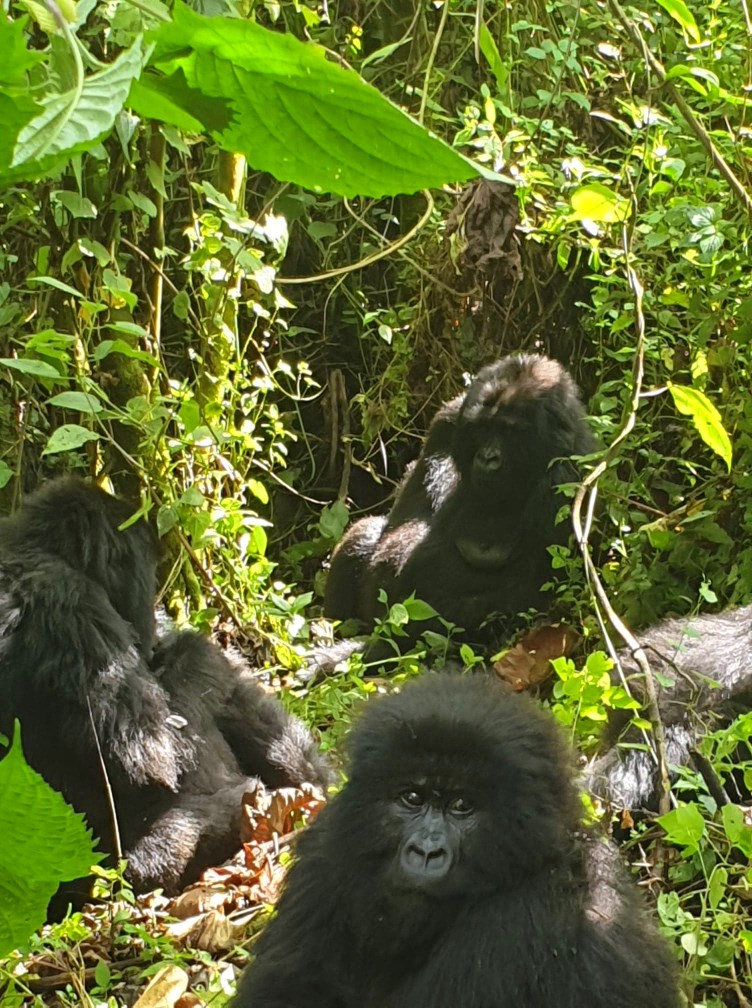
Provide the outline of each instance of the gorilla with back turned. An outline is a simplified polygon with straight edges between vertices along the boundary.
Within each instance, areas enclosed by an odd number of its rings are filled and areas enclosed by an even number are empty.
[[[571,758],[551,717],[523,695],[508,695],[488,678],[426,674],[402,693],[370,702],[350,741],[350,781],[303,834],[276,913],[259,939],[255,960],[241,980],[234,1008],[508,1008],[676,1008],[680,1004],[672,958],[624,875],[613,848],[581,832],[581,806],[572,781]]]
[[[552,577],[548,546],[567,541],[567,523],[556,523],[557,514],[566,499],[556,488],[577,478],[576,466],[568,457],[591,452],[593,443],[574,382],[560,363],[538,355],[513,355],[484,368],[465,392],[442,406],[434,418],[419,458],[403,479],[389,516],[362,518],[349,529],[333,554],[324,601],[325,616],[341,620],[357,618],[370,626],[376,617],[379,588],[385,589],[391,602],[403,599],[412,593],[431,604],[443,618],[475,632],[491,614],[514,614],[542,603],[541,586]]]
[[[229,661],[216,647],[192,632],[173,633],[156,643],[154,621],[156,541],[143,519],[124,526],[134,511],[128,504],[74,478],[52,481],[28,498],[18,513],[0,523],[0,731],[10,736],[14,718],[21,722],[23,749],[29,762],[88,822],[106,853],[124,852],[129,861],[127,874],[138,892],[161,886],[173,892],[194,879],[204,868],[231,855],[239,847],[241,796],[258,777],[270,785],[330,782],[330,772],[306,729],[261,689],[241,663]],[[75,903],[89,892],[84,879],[70,891]],[[114,810],[106,793],[110,783]]]
[[[655,676],[669,768],[687,765],[693,757],[694,747],[704,734],[729,723],[736,717],[752,709],[752,604],[721,613],[669,619],[637,634]],[[603,753],[585,770],[584,787],[614,807],[637,812],[657,810],[658,771],[655,756],[645,745],[645,737],[628,724],[629,715],[623,712],[612,719],[604,740]],[[620,653],[620,662],[634,694],[642,696],[637,663],[630,653]],[[622,730],[626,746],[616,744]],[[746,802],[749,796],[746,792],[737,796]]]

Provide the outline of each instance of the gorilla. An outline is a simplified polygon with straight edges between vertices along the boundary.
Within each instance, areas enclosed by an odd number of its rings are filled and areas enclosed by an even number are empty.
[[[552,577],[548,546],[567,541],[567,523],[557,525],[556,516],[566,499],[556,490],[560,484],[577,480],[577,469],[569,456],[589,453],[594,447],[575,384],[560,363],[538,355],[512,355],[482,369],[466,391],[441,407],[431,423],[424,447],[398,489],[395,502],[388,516],[363,518],[346,532],[332,557],[323,606],[326,617],[341,620],[355,618],[370,626],[376,617],[379,588],[394,602],[413,594],[431,604],[441,616],[473,633],[492,614],[515,614],[543,603],[541,586]]]
[[[690,619],[669,619],[638,635],[656,678],[669,767],[686,766],[695,755],[692,750],[703,734],[732,721],[735,717],[752,709],[752,604],[717,614],[703,614]],[[606,749],[586,770],[584,784],[585,788],[614,807],[636,811],[657,809],[657,764],[652,752],[644,750],[645,738],[628,724],[629,713],[612,719],[605,737]],[[630,653],[622,653],[619,662],[628,678],[639,674],[639,667]],[[615,743],[625,727],[625,719],[628,726],[623,738],[627,745],[641,744],[644,748],[623,747]],[[630,688],[640,697],[639,679],[630,681]]]
[[[331,773],[307,730],[256,684],[250,672],[193,632],[174,633],[155,643],[156,540],[145,520],[131,522],[132,506],[74,478],[52,481],[27,499],[20,511],[0,523],[0,731],[10,737],[14,719],[20,720],[24,750],[29,763],[86,818],[104,851],[128,857],[127,875],[138,892],[161,886],[172,893],[191,881],[206,867],[229,857],[239,846],[240,800],[252,777],[270,784],[330,783]],[[76,904],[88,895],[88,881],[82,879],[70,892]]]
[[[401,693],[372,701],[350,738],[350,780],[302,836],[277,911],[258,941],[256,957],[242,978],[233,1008],[536,1008],[678,1008],[680,1001],[672,958],[618,862],[613,846],[581,832],[579,802],[564,741],[552,718],[524,695],[509,695],[486,677],[425,674]]]

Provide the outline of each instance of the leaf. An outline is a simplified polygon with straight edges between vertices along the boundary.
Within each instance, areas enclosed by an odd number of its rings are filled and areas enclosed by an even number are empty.
[[[44,922],[48,903],[60,882],[88,875],[91,867],[102,859],[93,850],[91,834],[84,821],[26,762],[22,751],[20,729],[16,721],[12,746],[0,762],[0,890],[4,910],[0,918],[0,958],[22,944],[30,934]]]
[[[137,348],[133,347],[124,340],[103,340],[96,348],[93,354],[93,358],[98,362],[102,360],[111,354],[118,353],[130,358],[142,361],[158,368],[160,363],[150,354]]]
[[[44,455],[75,450],[87,442],[99,440],[99,435],[87,429],[75,424],[66,424],[55,430],[49,439],[45,448],[42,453]]]
[[[698,851],[700,841],[703,837],[705,832],[705,822],[697,806],[693,804],[688,804],[680,806],[666,814],[658,817],[657,821],[665,831],[669,842],[676,844],[687,849],[688,853]]]
[[[2,126],[0,133],[0,176],[11,162],[17,137],[38,112],[40,107],[29,92],[27,76],[36,64],[44,59],[43,53],[31,53],[26,47],[25,29],[28,23],[28,17],[21,17],[11,21],[6,15],[0,15],[0,52],[2,56],[0,63],[0,122]]]
[[[54,396],[48,400],[48,404],[57,406],[65,409],[74,410],[82,413],[93,414],[102,411],[102,405],[94,396],[84,392],[74,391],[65,391]]]
[[[347,525],[349,518],[349,512],[346,506],[343,502],[338,500],[323,508],[319,520],[318,527],[320,534],[337,541],[342,535]]]
[[[330,61],[323,48],[240,19],[202,17],[179,1],[174,8],[174,22],[159,27],[151,36],[156,45],[150,63],[167,74],[170,99],[192,115],[202,116],[191,93],[225,101],[232,114],[226,126],[204,119],[204,127],[222,148],[244,154],[253,167],[319,192],[332,192],[349,197],[396,195],[480,176],[499,177],[474,164],[432,135],[352,71]],[[160,84],[152,78],[149,86],[159,90]]]
[[[656,0],[659,4],[681,27],[686,36],[693,42],[698,44],[703,40],[694,17],[684,2],[684,0]]]
[[[34,377],[61,380],[60,372],[50,364],[36,359],[26,358],[0,358],[0,365],[1,365]]]
[[[490,67],[500,92],[505,93],[509,76],[509,72],[500,55],[497,45],[486,24],[482,22],[480,26],[479,37],[479,47]]]
[[[417,599],[412,595],[404,601],[404,607],[411,621],[422,621],[434,618],[438,615],[435,609],[422,600]]]
[[[730,843],[741,851],[745,857],[752,858],[752,827],[743,810],[738,805],[725,805],[721,810],[723,824],[726,835]]]
[[[29,277],[29,282],[45,284],[53,287],[76,298],[81,299],[83,296],[80,291],[54,277],[45,275]]]
[[[592,182],[578,188],[572,195],[570,199],[572,210],[572,219],[607,223],[620,222],[626,220],[630,213],[630,204],[603,184],[596,182]]]
[[[104,69],[81,79],[76,86],[62,93],[49,93],[43,98],[41,111],[19,132],[11,164],[18,171],[10,173],[15,177],[28,177],[40,174],[79,151],[90,149],[95,142],[109,133],[126,100],[132,81],[140,74],[145,57],[140,36],[130,48]]]
[[[404,45],[412,42],[412,36],[401,37],[397,42],[386,45],[371,53],[360,63],[361,69],[372,63],[380,62],[384,59],[392,54]]]
[[[732,446],[730,438],[723,425],[722,418],[713,403],[699,390],[689,386],[676,385],[669,382],[668,387],[677,409],[681,414],[690,416],[694,425],[703,441],[718,455],[724,460],[730,473],[732,460]]]

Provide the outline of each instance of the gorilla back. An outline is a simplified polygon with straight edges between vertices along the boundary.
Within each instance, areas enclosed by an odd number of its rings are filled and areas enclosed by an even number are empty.
[[[306,729],[260,688],[249,671],[192,632],[169,634],[155,646],[154,619],[156,545],[147,523],[139,520],[121,529],[134,510],[124,502],[78,480],[53,481],[29,498],[17,514],[0,522],[0,729],[10,736],[14,718],[21,721],[23,747],[29,763],[85,817],[105,852],[126,854],[129,876],[138,892],[161,886],[174,891],[205,869],[231,855],[240,845],[239,819],[242,794],[257,777],[270,784],[329,783],[330,771]],[[83,879],[71,894],[77,903],[86,897],[89,887]]]
[[[356,618],[370,624],[376,616],[378,590],[383,587],[393,602],[413,593],[431,604],[444,618],[474,632],[491,613],[514,614],[541,603],[541,586],[552,577],[548,546],[567,541],[567,525],[556,523],[557,513],[566,500],[556,488],[577,478],[577,469],[568,456],[588,453],[593,445],[574,382],[560,363],[538,355],[512,355],[482,369],[466,392],[441,407],[432,422],[420,456],[404,478],[388,518],[364,518],[349,529],[332,557],[324,605],[326,616],[339,619]]]
[[[236,1008],[506,1008],[678,1008],[679,998],[672,959],[622,871],[613,848],[583,835],[568,753],[553,720],[525,696],[506,694],[486,677],[426,676],[400,694],[372,702],[352,734],[350,780],[303,836],[276,913],[259,940],[256,959],[241,981]]]

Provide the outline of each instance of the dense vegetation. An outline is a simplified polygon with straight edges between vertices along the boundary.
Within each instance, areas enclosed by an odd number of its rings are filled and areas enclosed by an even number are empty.
[[[305,647],[321,628],[322,563],[351,516],[383,507],[440,402],[462,388],[462,375],[513,349],[541,349],[567,364],[582,387],[605,460],[580,509],[611,606],[631,627],[645,626],[665,615],[717,610],[752,599],[752,283],[749,265],[752,133],[747,114],[752,70],[752,27],[746,5],[660,0],[659,5],[432,2],[334,0],[328,4],[215,2],[169,10],[161,3],[26,2],[0,17],[0,108],[5,126],[0,158],[0,506],[7,511],[32,487],[63,468],[109,474],[116,490],[138,496],[154,515],[165,545],[163,601],[173,619],[230,635],[290,691],[291,704],[335,747],[353,708],[374,687],[352,673],[307,691],[295,679]],[[751,826],[740,809],[723,816],[689,770],[678,810],[632,842],[698,1006],[745,1005],[752,999]],[[179,952],[141,920],[117,923],[90,959],[86,921],[68,922],[53,940],[54,954],[74,978],[57,1002],[122,1004],[165,957],[192,963],[197,988],[227,993],[227,978],[206,954]],[[560,667],[555,711],[581,748],[592,748],[608,703],[602,657],[583,658],[600,645],[595,599],[578,555],[562,550],[555,561],[568,569],[554,611],[583,632],[582,652]],[[25,987],[21,955],[0,965],[8,1005],[50,996],[44,985]],[[727,761],[752,730],[752,714],[705,743],[711,759]],[[350,67],[445,142],[430,138],[343,67]],[[113,964],[119,942],[139,977],[129,988]],[[471,163],[502,178],[487,188]],[[396,627],[407,614],[399,607],[386,621]],[[310,39],[329,52],[294,44]]]

